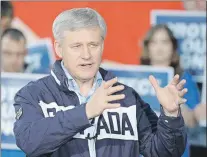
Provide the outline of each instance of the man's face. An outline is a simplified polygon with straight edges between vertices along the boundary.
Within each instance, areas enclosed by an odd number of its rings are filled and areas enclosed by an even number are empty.
[[[1,47],[2,65],[3,71],[8,72],[22,72],[24,69],[24,60],[26,53],[26,44],[24,39],[23,38],[18,41],[16,40],[11,39],[11,37],[7,35],[3,37],[1,43]]]
[[[1,18],[1,30],[2,32],[7,29],[10,28],[12,22],[12,18],[8,16],[4,16],[2,17]]]
[[[74,78],[79,80],[86,81],[92,79],[96,74],[98,70],[101,63],[102,58],[103,46],[103,40],[101,36],[101,32],[100,28],[96,27],[92,28],[85,28],[73,31],[65,31],[64,34],[64,39],[59,43],[56,42],[55,47],[59,57],[63,58],[64,65],[70,73]]]

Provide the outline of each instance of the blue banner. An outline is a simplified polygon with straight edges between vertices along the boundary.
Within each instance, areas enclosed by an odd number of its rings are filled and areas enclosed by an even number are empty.
[[[52,43],[50,39],[42,39],[37,42],[33,44],[28,46],[28,54],[25,59],[29,66],[28,67],[26,71],[27,72],[33,73],[46,74],[50,73],[51,65],[53,65],[54,61],[55,61],[55,57],[54,55]]]
[[[31,74],[27,74],[7,73],[1,73],[1,141],[2,157],[8,157],[10,156],[21,157],[25,156],[19,149],[16,145],[15,136],[14,138],[13,128],[15,120],[15,111],[13,106],[14,102],[14,97],[18,90],[19,90],[24,86],[31,81],[37,80],[38,79],[44,76],[45,75]],[[11,153],[14,152],[14,154]]]
[[[204,65],[206,64],[204,58],[206,58],[206,12],[185,11],[173,10],[153,10],[151,13],[151,23],[152,25],[161,24],[167,24],[169,27],[173,32],[175,36],[178,40],[178,51],[180,55],[180,60],[181,66],[184,70],[188,70],[193,76],[194,79],[198,82],[202,82],[204,74]]]
[[[169,67],[170,68],[158,67],[160,68],[150,66],[146,66],[128,65],[112,65],[102,64],[102,67],[111,72],[116,76],[118,77],[119,82],[120,82],[133,88],[140,96],[145,102],[149,103],[152,109],[159,115],[160,109],[160,104],[156,96],[154,89],[149,80],[149,76],[152,75],[157,79],[160,86],[162,87],[166,86],[173,77],[174,73],[174,72],[173,68]]]

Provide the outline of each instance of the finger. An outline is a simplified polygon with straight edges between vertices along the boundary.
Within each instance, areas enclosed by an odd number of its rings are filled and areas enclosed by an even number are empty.
[[[118,78],[116,77],[112,79],[107,81],[108,82],[105,82],[104,88],[106,89],[110,87],[118,81]]]
[[[106,109],[112,109],[119,108],[121,105],[119,103],[115,103],[111,104],[113,103],[108,103],[105,108]]]
[[[179,91],[179,97],[183,97],[187,92],[188,90],[189,89],[185,88],[181,91]]]
[[[178,90],[182,90],[186,82],[186,80],[184,79],[182,80],[177,84],[177,88]]]
[[[105,101],[109,102],[119,100],[121,100],[125,98],[125,95],[123,94],[118,94],[120,95],[115,95],[107,96],[107,100]]]
[[[149,78],[149,80],[156,92],[159,88],[160,88],[160,87],[157,81],[154,77],[155,76],[150,75]]]
[[[123,85],[117,85],[119,86],[112,87],[108,89],[107,94],[108,95],[110,95],[116,92],[121,91],[125,88],[124,87]]]
[[[170,84],[173,85],[177,85],[179,81],[179,75],[177,73],[172,80]]]
[[[179,106],[180,104],[184,104],[188,101],[186,100],[188,99],[180,98],[178,102]]]

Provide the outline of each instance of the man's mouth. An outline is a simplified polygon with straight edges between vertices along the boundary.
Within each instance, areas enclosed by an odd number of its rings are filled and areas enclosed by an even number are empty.
[[[90,67],[94,64],[92,63],[87,63],[83,64],[80,64],[81,67]]]

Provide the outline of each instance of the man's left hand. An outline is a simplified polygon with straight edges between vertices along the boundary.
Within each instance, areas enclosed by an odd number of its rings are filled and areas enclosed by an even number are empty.
[[[179,75],[175,75],[171,82],[166,86],[164,88],[160,87],[156,79],[151,75],[149,78],[150,81],[156,93],[158,99],[163,108],[166,115],[168,116],[177,117],[178,115],[179,106],[182,104],[186,103],[187,100],[182,97],[187,93],[187,88],[184,88],[184,84],[186,83],[186,80],[182,79],[184,80],[179,81]]]

